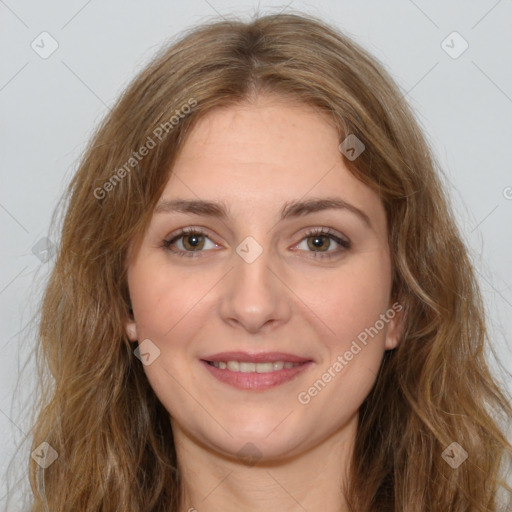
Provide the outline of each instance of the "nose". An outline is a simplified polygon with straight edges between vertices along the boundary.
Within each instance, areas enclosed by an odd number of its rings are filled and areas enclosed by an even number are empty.
[[[292,306],[290,293],[279,274],[277,262],[272,261],[267,248],[253,261],[249,263],[236,253],[233,254],[233,269],[226,277],[220,305],[220,315],[224,321],[234,327],[240,328],[252,333],[266,332],[286,323],[290,318]]]

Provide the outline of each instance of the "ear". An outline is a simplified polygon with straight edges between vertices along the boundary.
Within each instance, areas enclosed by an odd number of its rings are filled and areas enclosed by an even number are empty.
[[[128,319],[126,320],[125,325],[125,329],[128,337],[130,341],[134,342],[138,340],[138,336],[136,323],[134,319],[132,310],[130,310],[130,314]]]
[[[390,306],[386,312],[386,316],[389,320],[386,334],[385,347],[386,350],[391,350],[397,348],[401,341],[404,330],[405,322],[405,308],[400,302],[396,301]]]

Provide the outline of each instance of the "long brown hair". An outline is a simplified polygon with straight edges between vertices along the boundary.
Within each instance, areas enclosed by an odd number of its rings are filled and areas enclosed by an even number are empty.
[[[483,306],[472,267],[446,199],[439,170],[428,144],[402,94],[380,63],[350,39],[317,18],[297,14],[263,15],[247,23],[236,19],[216,21],[197,27],[166,48],[138,75],[100,125],[87,148],[67,193],[68,202],[54,267],[42,303],[37,361],[45,377],[33,433],[33,450],[45,441],[59,456],[46,469],[30,458],[30,480],[34,496],[32,511],[178,511],[181,485],[168,414],[153,392],[124,329],[131,308],[126,280],[127,251],[142,235],[171,172],[174,159],[196,121],[212,109],[244,101],[266,91],[312,105],[329,114],[341,140],[353,133],[367,148],[355,161],[344,159],[354,175],[378,192],[386,209],[393,266],[393,296],[405,306],[405,330],[399,348],[386,352],[374,387],[361,407],[349,484],[345,490],[350,508],[353,512],[453,512],[505,510],[499,490],[510,497],[511,490],[503,480],[503,467],[512,453],[500,421],[512,418],[512,411],[504,391],[488,369],[485,357],[487,338]],[[455,469],[448,461],[463,449],[469,457]]]

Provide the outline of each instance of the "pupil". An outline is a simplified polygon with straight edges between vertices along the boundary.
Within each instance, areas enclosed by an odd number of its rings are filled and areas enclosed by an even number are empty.
[[[185,246],[188,246],[193,249],[200,247],[202,245],[201,241],[202,235],[189,235],[184,239],[185,241]]]
[[[327,249],[329,241],[327,240],[325,236],[314,236],[316,237],[311,237],[312,243],[311,241],[312,248],[321,249]],[[326,244],[325,242],[327,242],[327,246]]]

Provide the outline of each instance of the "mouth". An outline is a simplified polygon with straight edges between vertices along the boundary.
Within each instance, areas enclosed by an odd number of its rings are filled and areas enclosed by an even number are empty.
[[[239,389],[257,391],[275,387],[290,381],[303,372],[313,364],[312,360],[289,354],[277,353],[262,353],[258,354],[238,353],[225,353],[201,359],[203,365],[212,376],[223,383]]]
[[[247,373],[256,373],[260,374],[267,373],[271,373],[282,370],[283,368],[290,369],[305,363],[294,363],[287,361],[277,361],[262,363],[258,363],[242,361],[205,361],[210,365],[223,370],[227,370],[232,372]]]

